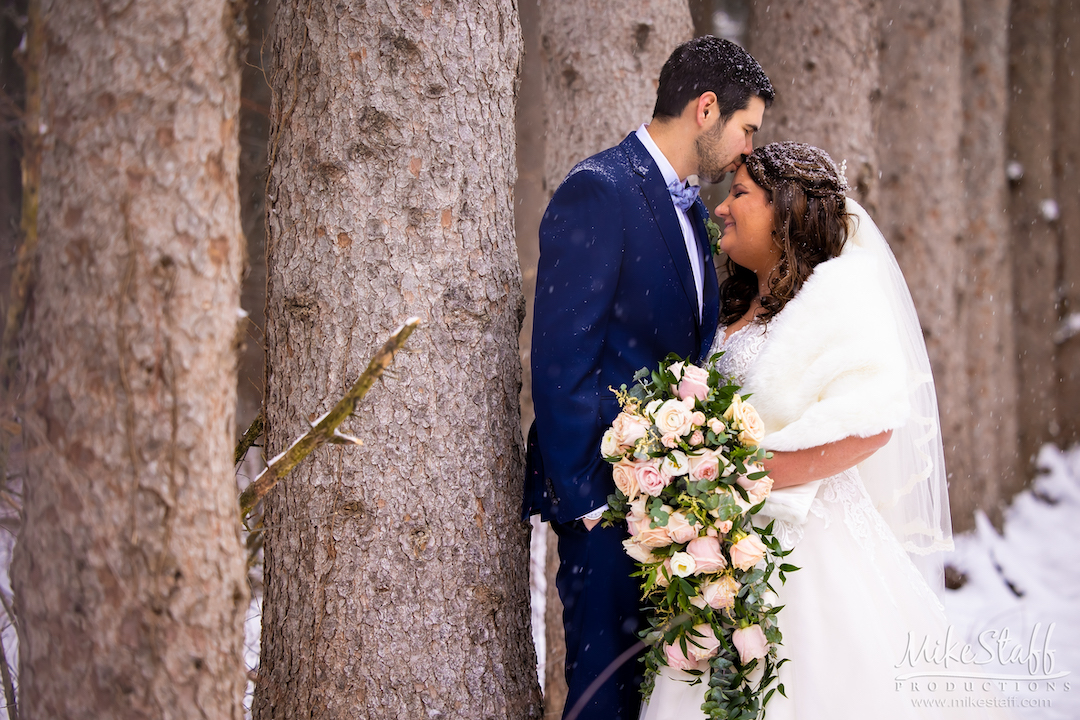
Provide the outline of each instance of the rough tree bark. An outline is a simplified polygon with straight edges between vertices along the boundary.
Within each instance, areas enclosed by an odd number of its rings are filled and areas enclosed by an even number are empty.
[[[37,278],[22,340],[24,442],[26,447],[25,520],[11,571],[22,628],[20,647],[22,712],[26,718],[241,718],[245,679],[242,651],[247,594],[232,470],[235,399],[235,344],[242,252],[237,199],[238,40],[232,6],[221,0],[190,0],[180,5],[138,0],[127,2],[42,2],[46,42],[42,67],[44,133]]]
[[[1064,297],[1063,315],[1068,320],[1059,336],[1057,364],[1061,383],[1062,434],[1059,440],[1063,447],[1080,442],[1080,240],[1080,125],[1077,121],[1080,116],[1080,3],[1076,0],[1057,0],[1055,26],[1057,35],[1054,77],[1055,144],[1056,148],[1054,168],[1060,216],[1058,223],[1061,270],[1060,284]]]
[[[540,3],[541,42],[545,66],[546,187],[549,198],[573,165],[590,155],[615,144],[652,116],[660,68],[674,47],[692,37],[692,24],[686,0],[556,0]]]
[[[1019,432],[1022,469],[1032,473],[1034,457],[1042,444],[1056,438],[1059,432],[1059,392],[1053,336],[1058,327],[1059,297],[1058,281],[1059,253],[1057,236],[1042,202],[1055,198],[1054,177],[1051,155],[1053,151],[1054,63],[1054,0],[1014,0],[1011,4],[1009,51],[1009,80],[1011,91],[1007,126],[1008,154],[1014,169],[1009,208],[1012,221],[1012,251],[1016,304],[1015,336],[1019,377]]]
[[[874,130],[874,108],[879,96],[878,37],[878,4],[874,2],[853,3],[847,0],[825,0],[809,3],[792,0],[751,4],[748,47],[777,88],[777,98],[765,117],[760,143],[782,140],[796,140],[823,147],[838,163],[847,160],[847,177],[855,197],[873,213],[878,175],[878,166]]]
[[[965,357],[965,331],[960,325],[960,301],[965,291],[963,246],[966,218],[962,203],[962,177],[959,160],[962,109],[961,70],[961,0],[917,0],[882,6],[880,64],[882,96],[878,126],[878,154],[882,175],[879,192],[877,222],[894,250],[908,282],[920,317],[936,383],[952,500],[956,508],[971,508],[981,489],[971,469],[971,421]],[[959,528],[970,522],[957,510],[952,514]]]
[[[969,492],[955,492],[952,508],[958,530],[970,529],[976,503],[1000,524],[1003,505],[1023,485],[1019,470],[1016,358],[1013,330],[1013,294],[1009,223],[1004,211],[1008,203],[1004,131],[1008,107],[1008,0],[963,0],[964,29],[963,44],[963,117],[961,139],[963,198],[967,225],[963,235],[963,273],[967,280],[958,320],[964,332],[971,429],[971,473],[975,483]]]
[[[543,92],[545,139],[544,199],[548,200],[574,164],[618,142],[652,116],[660,69],[674,47],[692,37],[693,29],[689,8],[685,0],[544,0],[539,7],[540,42],[544,72]],[[546,636],[548,659],[545,683],[545,718],[560,718],[566,695],[564,670],[565,644],[555,577],[558,566],[557,541],[553,531],[548,535],[547,554]]]
[[[267,497],[262,658],[254,706],[255,718],[538,718],[541,708],[529,629],[527,526],[519,521],[523,456],[517,403],[520,374],[516,337],[523,307],[513,238],[514,110],[521,41],[515,8],[511,0],[400,3],[376,0],[328,3],[281,1],[272,36],[270,180],[268,191],[267,436],[270,453],[278,452],[352,383],[389,332],[412,314],[423,320],[389,374],[370,392],[348,432],[361,438],[363,447],[321,449]]]

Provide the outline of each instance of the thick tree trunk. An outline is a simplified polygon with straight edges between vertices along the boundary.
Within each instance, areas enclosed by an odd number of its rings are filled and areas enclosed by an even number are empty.
[[[881,17],[882,47],[880,59],[882,95],[877,137],[882,178],[878,196],[878,223],[894,250],[908,282],[921,321],[936,383],[947,467],[952,486],[953,503],[959,508],[971,507],[978,483],[971,472],[971,419],[965,355],[965,330],[960,325],[960,300],[966,291],[962,243],[967,219],[962,200],[962,173],[959,162],[962,101],[961,80],[961,0],[917,0],[900,4],[883,4]],[[967,521],[954,511],[959,527]]]
[[[1008,0],[963,0],[964,26],[963,49],[963,117],[961,143],[963,198],[967,225],[961,244],[965,290],[961,303],[959,321],[964,333],[971,430],[971,484],[966,487],[962,478],[954,479],[953,512],[958,531],[972,528],[975,507],[981,507],[1000,523],[1002,507],[1022,484],[1019,472],[1016,359],[1013,329],[1013,297],[1009,223],[1003,211],[1007,204],[1004,131],[1007,115]]]
[[[1016,303],[1015,341],[1018,354],[1020,444],[1022,468],[1030,473],[1039,446],[1058,437],[1061,398],[1056,367],[1054,337],[1059,321],[1059,257],[1058,240],[1044,202],[1055,198],[1054,177],[1051,156],[1053,151],[1054,61],[1054,0],[1014,0],[1011,4],[1009,58],[1009,82],[1012,90],[1008,118],[1008,151],[1014,177],[1009,208],[1012,221],[1012,250]]]
[[[799,0],[781,0],[777,2],[751,4],[749,27],[749,50],[762,65],[778,92],[774,104],[766,114],[760,139],[756,144],[780,140],[796,140],[823,147],[838,163],[847,160],[847,176],[854,196],[873,213],[878,174],[877,153],[874,134],[874,108],[879,95],[878,38],[878,5],[874,2],[853,3],[847,0],[825,0],[808,4]]]
[[[1057,364],[1061,382],[1060,398],[1062,434],[1058,441],[1064,446],[1080,442],[1080,121],[1080,2],[1076,0],[1056,0],[1055,83],[1055,179],[1060,215],[1058,225],[1061,254],[1061,286],[1064,297],[1064,324],[1060,330]]]
[[[569,170],[578,162],[618,142],[652,116],[660,68],[676,46],[691,38],[694,30],[686,0],[543,0],[539,8],[540,42],[544,68],[543,90],[545,141],[544,201],[550,198]],[[553,532],[548,544],[546,615],[547,671],[545,681],[545,718],[561,718],[566,692],[564,669],[565,641],[562,625],[562,606],[556,589],[555,574],[558,568],[557,544]]]
[[[21,709],[25,718],[241,718],[245,679],[242,651],[247,594],[232,468],[235,401],[235,347],[242,252],[237,197],[238,42],[231,6],[220,0],[190,0],[181,5],[138,0],[132,3],[42,2],[46,42],[41,72],[44,123],[37,282],[23,337],[25,480],[25,519],[12,570],[20,621]]]
[[[520,370],[516,339],[523,305],[513,236],[514,110],[521,41],[514,4],[508,0],[403,4],[373,0],[328,4],[298,0],[280,2],[273,35],[268,244],[268,446],[278,453],[350,385],[388,334],[411,314],[423,321],[383,382],[369,393],[348,432],[362,438],[363,447],[320,449],[267,497],[262,661],[254,705],[255,718],[538,718],[540,706],[529,627],[527,526],[519,520],[523,458],[518,408]]]
[[[656,88],[661,66],[676,46],[692,37],[692,22],[686,0],[553,0],[541,2],[541,41],[545,65],[546,186],[549,198],[573,165],[591,155],[617,143],[651,117],[656,98]]]

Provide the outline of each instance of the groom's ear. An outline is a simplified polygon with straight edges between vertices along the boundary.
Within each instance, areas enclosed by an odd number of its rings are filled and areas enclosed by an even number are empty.
[[[703,128],[719,119],[719,114],[717,97],[713,91],[708,91],[702,94],[688,105],[688,111],[693,107],[694,119],[699,128]]]

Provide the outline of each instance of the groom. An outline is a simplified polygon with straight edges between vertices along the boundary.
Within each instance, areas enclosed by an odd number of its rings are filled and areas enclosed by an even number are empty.
[[[614,662],[638,642],[640,589],[633,564],[620,543],[627,537],[624,527],[596,527],[613,487],[610,467],[599,455],[601,436],[620,410],[611,388],[630,383],[638,368],[653,367],[671,351],[700,363],[711,346],[718,320],[718,287],[705,225],[707,210],[698,198],[693,176],[717,183],[752,150],[752,137],[775,93],[759,64],[736,44],[710,36],[698,38],[676,48],[661,70],[653,119],[617,145],[576,165],[555,193],[542,219],[532,346],[532,389],[536,418],[530,434],[524,511],[550,521],[559,538],[560,567],[557,580],[566,632],[567,715],[582,701],[581,719],[636,720],[639,708],[640,664],[633,656],[616,667]],[[587,691],[605,671],[611,674],[589,697]]]

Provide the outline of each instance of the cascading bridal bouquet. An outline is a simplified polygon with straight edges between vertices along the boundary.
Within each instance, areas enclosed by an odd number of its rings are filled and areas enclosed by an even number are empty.
[[[601,455],[612,464],[616,492],[608,498],[609,510],[603,515],[606,525],[625,520],[631,536],[623,542],[627,553],[638,563],[649,627],[641,633],[648,646],[643,696],[650,696],[658,672],[663,664],[698,677],[711,670],[701,709],[713,720],[759,717],[774,691],[784,692],[782,684],[771,688],[781,664],[776,649],[783,638],[775,620],[779,608],[770,581],[775,571],[781,580],[797,567],[779,562],[787,554],[772,533],[773,522],[764,527],[753,526],[751,515],[761,509],[773,483],[761,468],[763,425],[755,409],[738,394],[739,387],[713,370],[696,366],[670,354],[654,372],[644,368],[634,376],[634,386],[614,390],[623,409],[602,439]]]

